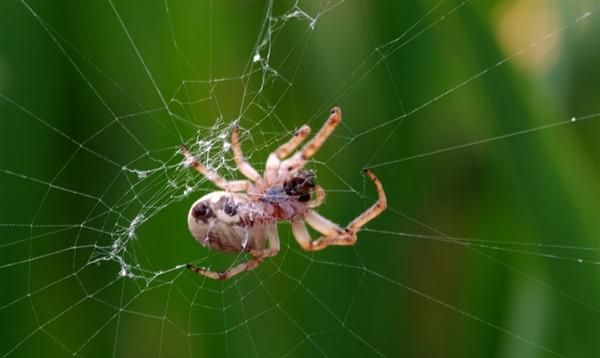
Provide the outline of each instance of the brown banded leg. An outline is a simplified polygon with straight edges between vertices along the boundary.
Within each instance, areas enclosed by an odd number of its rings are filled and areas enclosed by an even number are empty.
[[[335,106],[330,112],[329,118],[317,133],[314,138],[304,145],[304,147],[297,152],[289,159],[283,162],[281,166],[286,171],[296,171],[305,166],[307,160],[311,158],[320,148],[329,137],[341,121],[341,109]]]
[[[306,160],[310,159],[328,138],[332,133],[341,121],[341,110],[339,107],[335,107],[331,109],[329,117],[323,126],[311,141],[308,142],[301,150],[298,154],[302,160]]]
[[[234,154],[234,159],[239,170],[242,174],[251,180],[255,182],[261,178],[260,174],[246,161],[243,155],[239,139],[239,127],[235,126],[232,131],[231,144],[232,150]]]
[[[289,141],[283,144],[274,152],[269,155],[266,164],[264,178],[270,183],[276,182],[280,174],[281,160],[288,156],[310,133],[310,127],[303,125],[293,136]]]
[[[310,127],[307,125],[303,125],[299,130],[295,132],[292,138],[287,142],[281,145],[275,152],[276,156],[281,160],[287,157],[290,153],[294,151],[297,147],[310,133]]]
[[[232,192],[237,192],[246,191],[249,185],[249,181],[245,180],[228,181],[221,177],[216,173],[205,166],[195,159],[189,151],[186,146],[182,146],[181,149],[182,154],[184,155],[188,163],[187,164],[194,169],[204,176],[218,187],[224,190]]]
[[[307,251],[317,251],[333,245],[342,246],[354,245],[357,239],[356,235],[359,229],[384,211],[387,206],[386,196],[382,186],[377,177],[369,170],[365,170],[366,173],[375,184],[379,197],[377,202],[352,221],[345,229],[341,227],[312,210],[308,211],[304,218],[306,222],[317,231],[324,236],[312,241],[307,230],[306,226],[302,220],[298,220],[292,223],[292,230],[295,237],[301,247]]]

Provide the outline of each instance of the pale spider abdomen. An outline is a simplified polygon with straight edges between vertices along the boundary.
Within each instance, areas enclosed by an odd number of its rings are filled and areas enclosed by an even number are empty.
[[[261,249],[264,245],[264,223],[254,220],[251,200],[247,195],[238,193],[230,193],[222,191],[217,191],[205,195],[193,204],[188,215],[188,227],[195,239],[202,245],[218,251],[231,252],[248,251],[252,249]]]

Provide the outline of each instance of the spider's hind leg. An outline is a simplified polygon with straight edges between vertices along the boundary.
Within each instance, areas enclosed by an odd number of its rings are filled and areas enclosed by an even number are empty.
[[[243,272],[252,270],[258,266],[263,262],[264,258],[262,257],[257,257],[250,260],[239,264],[223,272],[218,272],[203,268],[198,267],[191,264],[187,264],[186,268],[198,274],[212,279],[219,280],[226,280],[230,278]]]

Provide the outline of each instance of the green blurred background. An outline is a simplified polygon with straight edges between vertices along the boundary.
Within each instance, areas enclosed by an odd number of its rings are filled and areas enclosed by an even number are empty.
[[[597,2],[527,1],[462,2],[456,1],[190,1],[8,1],[0,2],[0,288],[1,356],[238,357],[377,357],[596,357],[600,355],[600,189],[600,69],[600,10]],[[226,151],[230,126],[238,119],[243,131],[243,148],[258,169],[268,154],[305,122],[318,129],[333,104],[343,108],[344,122],[310,165],[329,196],[319,211],[336,222],[346,223],[375,200],[372,187],[359,170],[371,166],[385,186],[390,208],[360,233],[358,246],[307,254],[298,249],[287,224],[280,225],[282,252],[253,271],[226,282],[212,282],[177,267],[191,261],[218,268],[240,259],[199,248],[187,231],[185,216],[191,202],[214,187],[182,166],[177,149],[183,142],[228,178],[238,176]]]

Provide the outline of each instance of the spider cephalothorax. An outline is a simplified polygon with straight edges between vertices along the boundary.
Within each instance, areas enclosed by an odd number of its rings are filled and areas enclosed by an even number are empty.
[[[280,221],[287,221],[291,223],[293,233],[300,246],[306,251],[317,251],[331,245],[353,245],[356,241],[356,234],[361,227],[380,214],[386,207],[386,198],[381,184],[375,175],[369,170],[364,170],[376,186],[379,198],[376,203],[343,228],[320,215],[312,209],[322,204],[326,193],[315,181],[315,172],[303,168],[341,121],[341,111],[337,107],[332,109],[328,120],[315,137],[294,154],[289,156],[310,133],[310,128],[305,125],[287,142],[270,155],[266,163],[265,173],[261,176],[243,157],[239,141],[238,127],[234,127],[232,134],[232,148],[238,169],[250,180],[227,181],[198,162],[189,152],[186,147],[182,147],[182,152],[191,166],[223,190],[210,193],[197,200],[190,209],[188,216],[188,226],[195,239],[204,246],[220,251],[229,252],[249,252],[254,258],[230,268],[224,272],[216,272],[188,264],[188,268],[196,273],[215,279],[226,279],[242,272],[254,269],[267,257],[276,255],[279,251],[279,241],[276,224]],[[315,240],[310,239],[305,222],[323,236]]]
[[[305,202],[309,201],[311,197],[311,193],[315,187],[315,175],[313,171],[307,170],[301,170],[285,182],[284,183],[284,187],[285,193],[289,196],[297,198],[300,202]]]
[[[266,220],[289,221],[303,216],[309,208],[306,203],[310,201],[313,192],[315,192],[316,186],[314,180],[315,176],[313,172],[308,170],[301,170],[296,173],[289,174],[289,177],[282,181],[268,184],[269,186],[257,195],[250,195],[256,201],[255,206],[257,210],[256,216],[261,220]],[[323,190],[318,188],[318,196]]]

